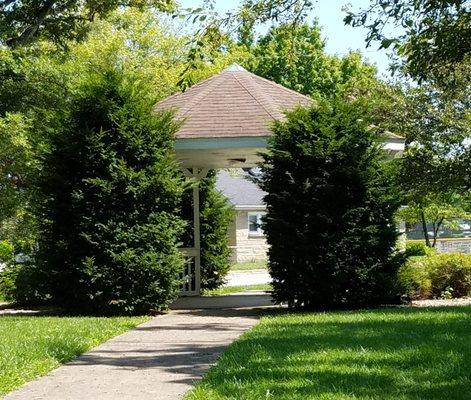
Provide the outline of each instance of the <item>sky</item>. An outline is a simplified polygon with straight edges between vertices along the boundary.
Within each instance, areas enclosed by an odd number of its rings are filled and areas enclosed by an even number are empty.
[[[316,17],[322,29],[322,35],[326,40],[326,52],[330,54],[334,54],[342,56],[353,50],[358,50],[364,55],[366,59],[372,63],[376,64],[380,76],[390,77],[388,69],[389,61],[386,51],[382,50],[377,50],[380,44],[374,43],[371,47],[366,48],[365,38],[367,31],[363,28],[354,28],[344,25],[343,20],[346,13],[342,11],[342,7],[347,4],[352,5],[352,10],[358,10],[364,8],[369,4],[370,0],[319,0],[314,4],[314,9],[307,18],[307,22],[312,22]],[[218,11],[222,12],[236,8],[239,4],[241,0],[216,0],[216,4]],[[180,0],[179,3],[184,7],[196,7],[201,5],[201,0]]]

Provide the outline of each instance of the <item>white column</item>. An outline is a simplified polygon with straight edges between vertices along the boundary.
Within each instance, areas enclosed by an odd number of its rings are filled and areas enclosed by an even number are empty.
[[[200,208],[199,183],[200,181],[197,177],[197,181],[193,187],[193,225],[194,247],[196,252],[195,259],[195,289],[198,294],[200,293],[201,285],[201,262],[200,225]],[[193,176],[197,176],[195,169],[193,169]]]
[[[204,169],[192,168],[193,169],[183,170],[186,176],[195,180],[193,188],[193,231],[194,241],[193,246],[195,261],[195,290],[196,294],[199,294],[201,289],[201,249],[200,214],[200,205],[199,186],[200,180],[206,176],[208,172],[208,169]]]

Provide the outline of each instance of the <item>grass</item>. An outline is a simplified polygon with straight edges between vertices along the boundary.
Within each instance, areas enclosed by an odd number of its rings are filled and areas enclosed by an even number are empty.
[[[233,264],[231,267],[231,271],[251,270],[256,269],[267,269],[267,262],[265,261],[254,261],[250,262],[244,262]]]
[[[122,317],[110,318],[88,317],[50,317],[28,316],[1,316],[0,321],[0,396],[21,386],[26,382],[46,374],[54,368],[112,337],[122,333],[145,321],[148,317]]]
[[[236,286],[226,286],[211,290],[204,290],[203,293],[204,296],[212,296],[225,295],[235,293],[253,291],[268,291],[272,290],[272,286],[269,284],[256,284],[258,285]]]
[[[256,327],[244,335],[224,352],[216,366],[211,369],[196,388],[187,396],[185,400],[250,400],[254,399],[299,400],[311,399],[336,400],[425,400],[469,400],[471,391],[471,307],[450,307],[429,309],[392,309],[350,312],[281,315],[264,317]]]

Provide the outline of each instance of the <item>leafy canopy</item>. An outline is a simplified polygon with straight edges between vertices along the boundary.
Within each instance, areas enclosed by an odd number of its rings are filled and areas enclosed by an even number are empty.
[[[469,74],[469,65],[471,53],[471,6],[469,0],[371,0],[369,7],[358,12],[349,10],[344,20],[348,24],[355,26],[365,26],[368,30],[366,41],[369,46],[374,42],[380,42],[380,48],[387,48],[392,47],[402,61],[402,67],[405,72],[420,82],[427,80],[434,81],[442,86],[451,85],[450,78],[454,73],[461,74]]]
[[[83,1],[67,0],[30,0],[26,1],[14,0],[1,0],[0,5],[0,43],[4,43],[11,47],[28,45],[41,38],[53,41],[60,44],[64,44],[70,39],[83,39],[87,30],[96,17],[105,18],[113,11],[120,7],[155,8],[162,11],[169,11],[173,9],[175,4],[173,0],[126,0],[122,1],[112,0],[87,0]]]
[[[469,199],[466,196],[451,192],[435,193],[425,195],[419,199],[409,201],[406,207],[402,208],[398,214],[399,218],[409,224],[420,224],[425,242],[428,247],[435,247],[439,232],[441,228],[457,229],[459,225],[459,220],[463,218],[467,219],[471,218]]]
[[[375,75],[376,71],[374,67],[363,62],[360,55],[356,53],[350,53],[342,59],[325,54],[325,42],[322,38],[319,26],[315,23],[314,25],[302,24],[298,25],[286,24],[271,28],[266,35],[260,37],[250,50],[253,55],[249,68],[255,73],[289,88],[307,95],[330,97],[346,90],[346,86],[351,86],[354,81],[360,82],[364,85],[375,81]]]

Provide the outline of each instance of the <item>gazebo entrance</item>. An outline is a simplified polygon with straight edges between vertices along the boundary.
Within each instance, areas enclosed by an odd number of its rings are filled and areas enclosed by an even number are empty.
[[[193,247],[181,249],[185,256],[186,261],[182,277],[186,280],[182,287],[182,295],[200,295],[201,274],[199,192],[198,183],[210,169],[231,168],[248,168],[257,166],[260,159],[259,153],[265,149],[271,132],[271,125],[276,120],[283,120],[285,112],[300,106],[308,106],[312,104],[312,99],[254,74],[235,64],[226,70],[191,87],[187,91],[170,96],[156,104],[155,111],[174,110],[177,118],[183,122],[176,136],[175,151],[177,159],[186,176],[194,179],[193,196],[193,220],[194,240]],[[393,136],[384,143],[384,149],[394,153],[404,150],[403,138]]]

